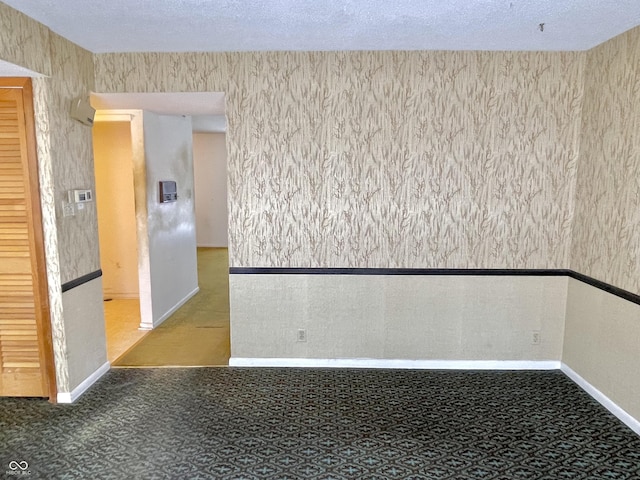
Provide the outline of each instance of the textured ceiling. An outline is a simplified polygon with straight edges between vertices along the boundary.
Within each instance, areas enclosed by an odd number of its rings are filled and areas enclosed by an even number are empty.
[[[245,0],[118,0],[98,1],[76,0],[2,0],[7,4],[23,12],[51,28],[55,32],[93,52],[172,51],[362,50],[585,50],[640,24],[640,0]]]

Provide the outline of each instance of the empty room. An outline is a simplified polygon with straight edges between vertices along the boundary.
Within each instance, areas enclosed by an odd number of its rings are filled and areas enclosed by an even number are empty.
[[[640,3],[629,0],[509,1],[292,1],[205,2],[198,0],[84,2],[80,0],[3,0],[0,11],[0,474],[38,478],[386,479],[640,479]],[[210,187],[225,190],[230,354],[227,366],[185,368],[124,368],[112,365],[107,356],[102,255],[108,247],[99,236],[93,138],[96,97],[178,95],[223,100],[226,177]],[[132,191],[136,246],[141,324],[151,332],[198,293],[195,190],[207,188],[194,170],[193,117],[166,104],[160,110],[114,110],[107,114],[130,125],[134,159],[123,186]]]

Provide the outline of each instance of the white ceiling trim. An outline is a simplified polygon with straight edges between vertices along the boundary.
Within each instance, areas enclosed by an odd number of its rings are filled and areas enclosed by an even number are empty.
[[[225,115],[225,94],[221,92],[158,92],[156,93],[116,93],[112,94],[100,93],[92,93],[90,97],[91,106],[97,110],[119,110],[134,109],[150,111],[159,114],[182,115]]]
[[[226,133],[225,96],[223,92],[170,92],[164,93],[156,92],[154,93],[118,93],[114,94],[92,93],[90,97],[91,106],[97,110],[96,120],[100,120],[104,116],[128,110],[143,110],[166,115],[183,115],[192,117],[192,131],[199,133]]]

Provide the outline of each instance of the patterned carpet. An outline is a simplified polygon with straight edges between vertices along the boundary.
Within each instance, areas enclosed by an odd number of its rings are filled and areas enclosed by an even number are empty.
[[[617,420],[560,372],[511,372],[197,368],[193,369],[116,369],[109,372],[75,404],[54,406],[37,399],[0,398],[0,476],[57,479],[450,479],[463,480],[556,479],[640,479],[640,438]]]

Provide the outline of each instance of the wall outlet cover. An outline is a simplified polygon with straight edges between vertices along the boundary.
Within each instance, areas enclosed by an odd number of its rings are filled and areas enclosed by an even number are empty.
[[[533,330],[532,333],[531,341],[532,345],[540,345],[541,341],[541,334],[539,330]]]
[[[307,334],[306,329],[298,329],[297,332],[297,342],[306,342],[307,340]]]

